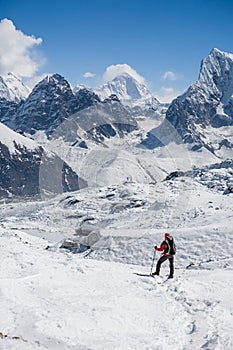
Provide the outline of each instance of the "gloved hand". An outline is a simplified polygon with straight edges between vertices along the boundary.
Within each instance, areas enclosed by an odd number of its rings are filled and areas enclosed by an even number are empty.
[[[157,247],[157,246],[155,246],[154,248],[156,251]]]

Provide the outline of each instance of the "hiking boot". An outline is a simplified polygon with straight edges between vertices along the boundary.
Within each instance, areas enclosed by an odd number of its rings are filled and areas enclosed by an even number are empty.
[[[169,277],[168,275],[168,279],[170,279],[174,277],[170,275]]]
[[[157,276],[155,275],[159,276],[159,274],[155,272],[151,274],[153,275],[151,276]]]

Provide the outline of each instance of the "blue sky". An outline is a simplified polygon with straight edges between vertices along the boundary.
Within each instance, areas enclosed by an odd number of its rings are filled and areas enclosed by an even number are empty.
[[[6,69],[16,70],[16,74],[32,82],[44,73],[60,72],[73,86],[80,83],[93,87],[103,82],[103,74],[107,80],[106,68],[112,65],[111,75],[116,67],[122,69],[127,66],[115,66],[120,64],[129,66],[140,75],[141,81],[145,81],[153,93],[165,100],[183,92],[191,83],[197,80],[202,58],[206,57],[214,46],[221,50],[233,53],[233,0],[227,0],[107,0],[64,0],[60,1],[46,0],[20,0],[0,0],[0,20],[7,19],[13,22],[15,29],[11,26],[9,21],[1,22],[0,29],[0,68],[0,74],[4,73]]]

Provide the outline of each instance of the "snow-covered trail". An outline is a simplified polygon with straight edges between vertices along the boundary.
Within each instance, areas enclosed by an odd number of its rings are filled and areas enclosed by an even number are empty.
[[[171,348],[175,350],[193,349],[226,350],[233,348],[233,304],[232,295],[233,285],[231,268],[233,261],[229,260],[225,269],[203,270],[195,269],[191,270],[177,269],[175,278],[165,282],[146,276],[150,271],[149,267],[82,258],[77,254],[46,250],[46,240],[26,234],[22,231],[13,231],[0,229],[1,241],[0,300],[1,313],[0,320],[0,332],[8,337],[0,338],[0,349],[15,350],[50,349],[101,350],[118,349],[135,350],[139,349],[164,350]],[[167,271],[166,265],[162,270],[164,277]]]

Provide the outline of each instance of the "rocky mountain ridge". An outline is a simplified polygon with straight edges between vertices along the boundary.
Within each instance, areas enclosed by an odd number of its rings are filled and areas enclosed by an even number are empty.
[[[190,86],[186,92],[172,101],[166,113],[166,117],[163,123],[157,128],[150,131],[147,136],[147,139],[142,142],[144,146],[150,148],[154,148],[168,143],[172,141],[188,143],[193,145],[193,150],[197,150],[204,146],[212,152],[221,148],[223,140],[226,147],[232,144],[232,140],[220,136],[218,141],[213,141],[209,135],[214,133],[224,127],[233,126],[233,55],[221,51],[217,49],[213,49],[207,57],[202,62],[198,80]]]
[[[79,110],[88,107],[98,101],[98,96],[84,89],[77,95],[73,94],[70,84],[63,77],[57,74],[46,77],[36,85],[28,97],[18,108],[13,119],[13,123],[15,130],[32,134],[37,130],[42,130],[49,134],[51,134],[61,123]]]
[[[98,96],[92,91],[83,87],[74,93],[70,85],[66,79],[58,74],[54,74],[45,78],[36,85],[26,100],[17,105],[13,105],[10,112],[7,111],[2,121],[17,132],[30,134],[32,135],[39,130],[44,131],[49,137],[59,128],[60,133],[63,123],[65,129],[68,134],[72,134],[72,144],[78,141],[82,142],[82,138],[79,133],[96,142],[102,142],[105,138],[113,137],[117,135],[122,136],[124,132],[128,132],[137,128],[137,123],[115,95],[113,95],[101,102]],[[68,131],[67,124],[75,129]],[[79,129],[76,135],[76,139],[74,139],[74,133]],[[88,108],[88,115],[83,111]],[[67,123],[69,119],[73,122]]]
[[[19,134],[10,129],[6,126],[0,123],[0,133],[1,137],[0,144],[0,170],[1,174],[0,181],[0,197],[16,197],[27,196],[27,197],[43,195],[43,196],[56,194],[64,192],[77,190],[86,186],[85,181],[79,178],[77,174],[62,160],[55,154],[46,152],[42,147],[37,145],[34,141]]]

